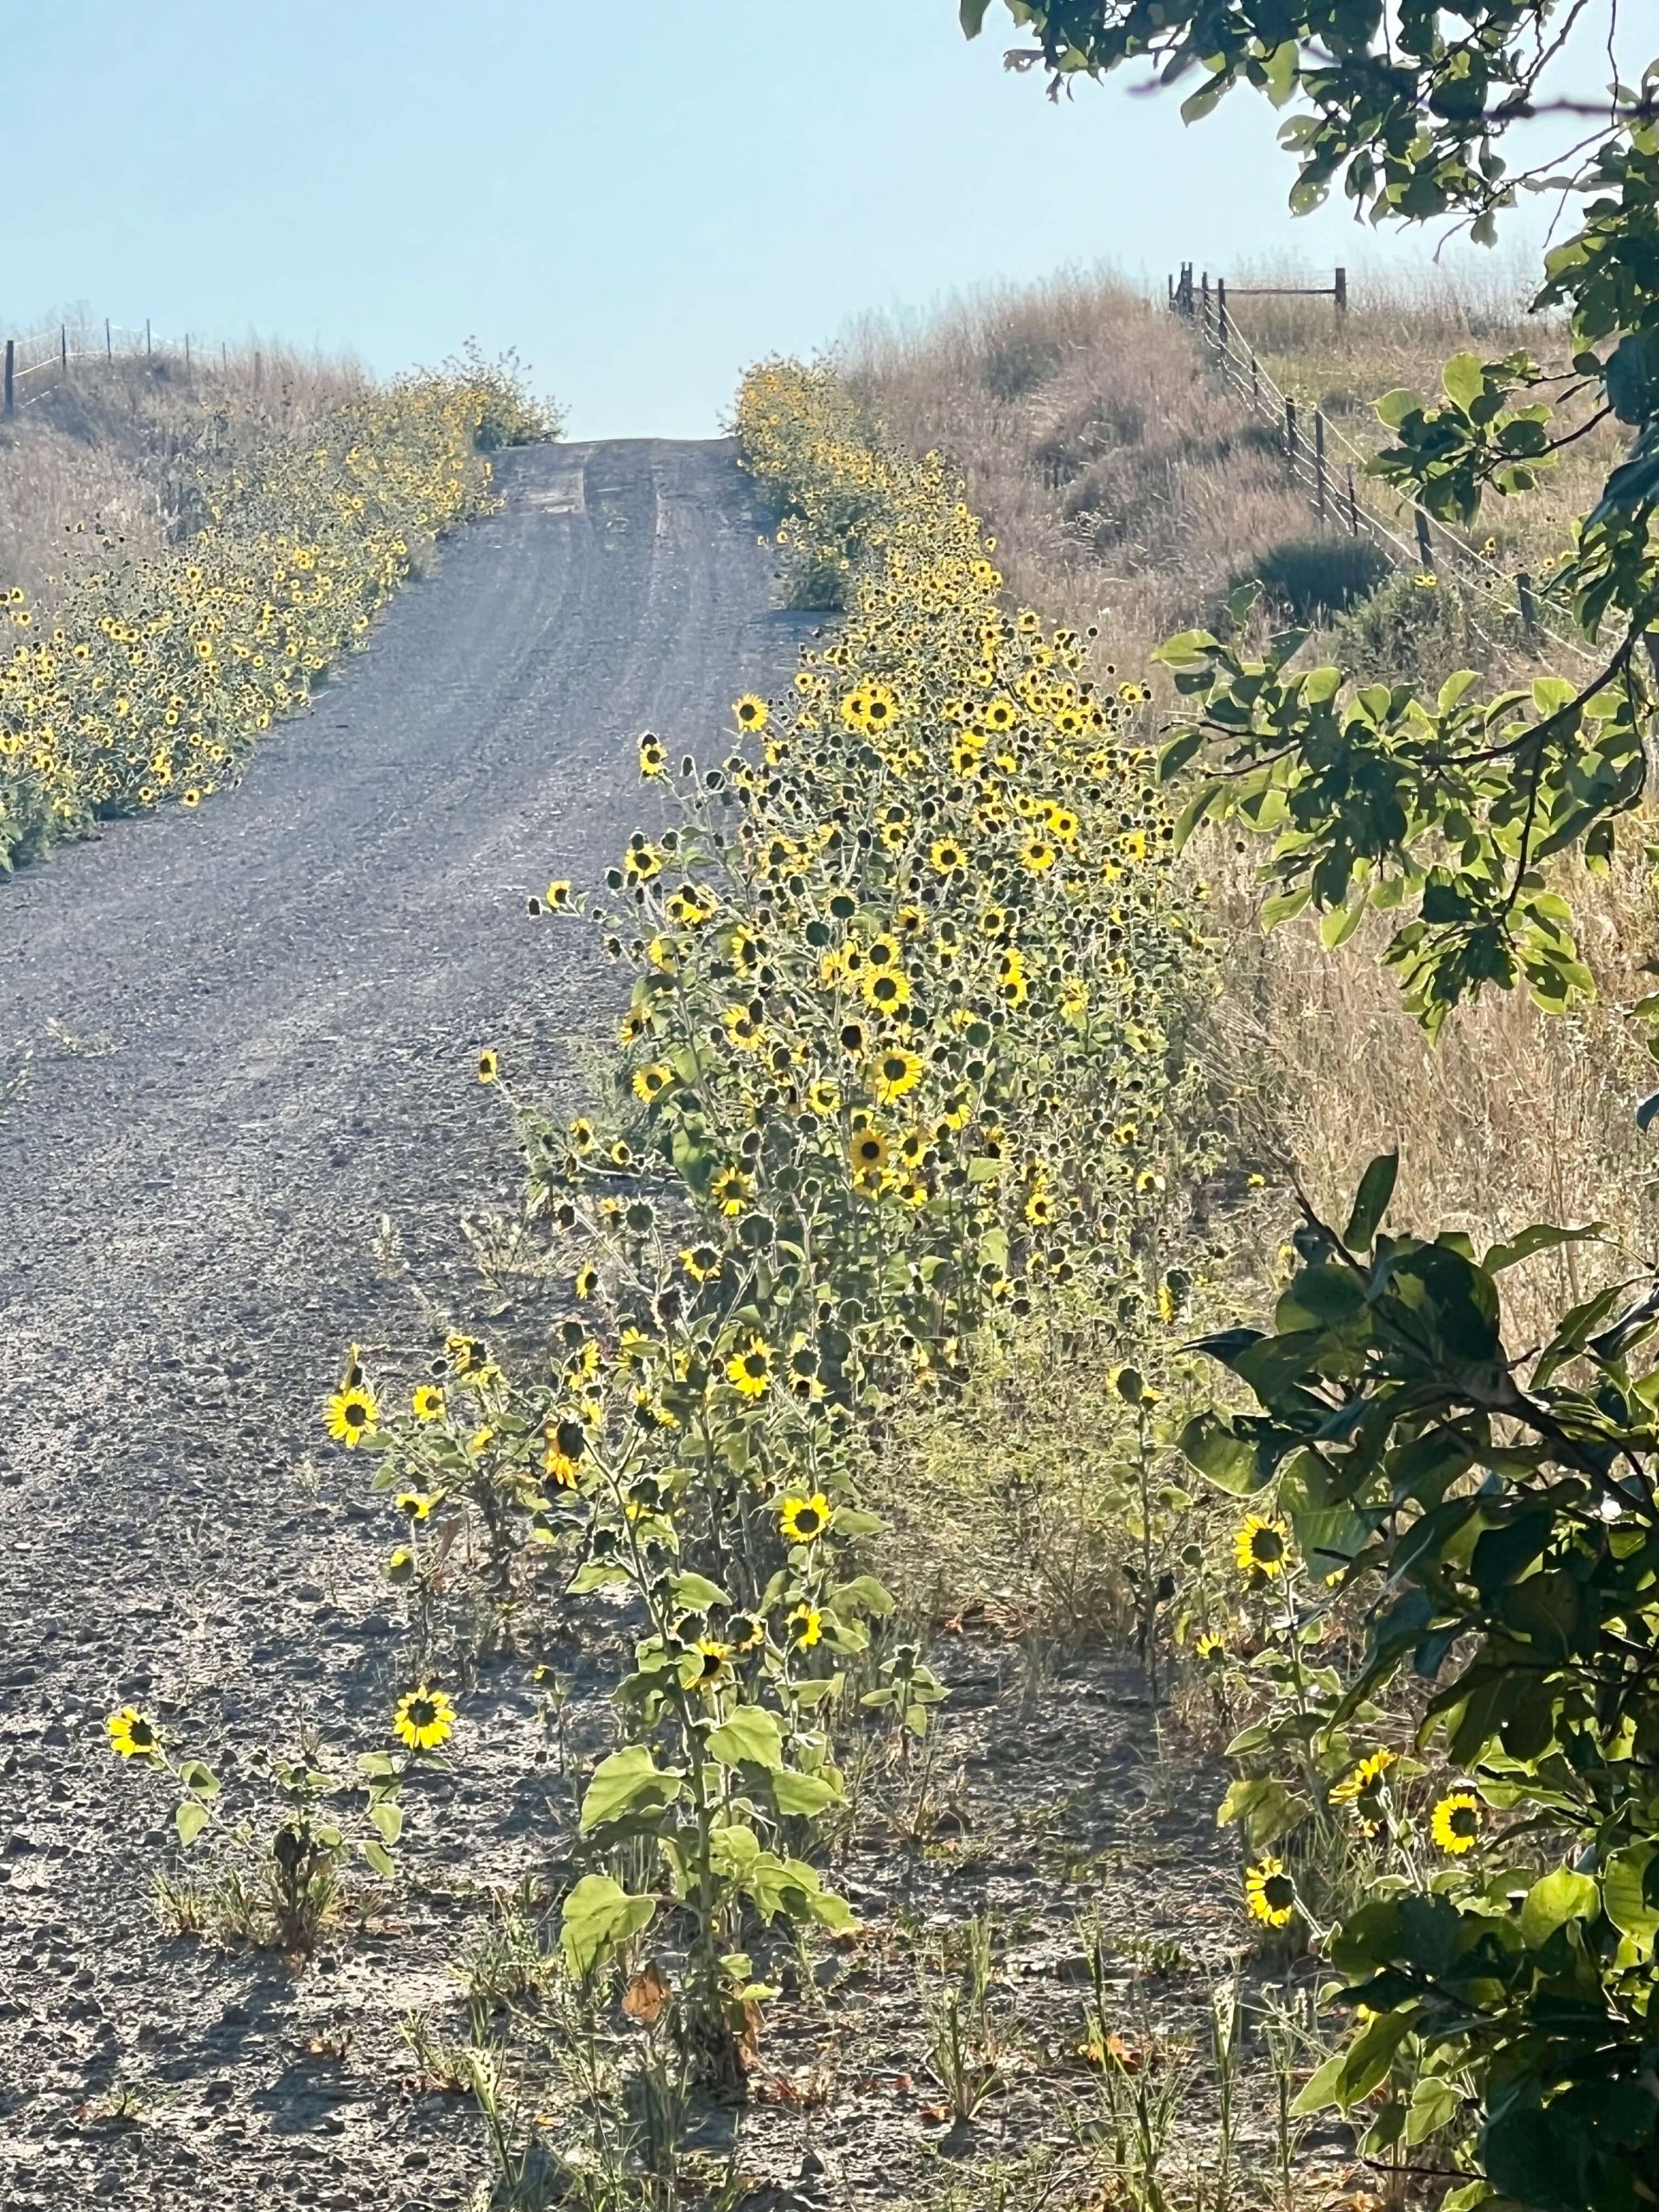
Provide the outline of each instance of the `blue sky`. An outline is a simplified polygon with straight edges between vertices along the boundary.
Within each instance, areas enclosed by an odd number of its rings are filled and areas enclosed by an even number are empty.
[[[0,322],[30,329],[73,302],[120,322],[232,340],[257,332],[357,354],[378,371],[438,359],[472,334],[490,351],[513,344],[570,407],[573,435],[711,433],[745,362],[767,351],[812,349],[861,310],[925,307],[960,289],[1103,262],[1156,283],[1184,256],[1224,271],[1246,257],[1293,251],[1316,266],[1427,257],[1425,241],[1382,245],[1333,210],[1294,223],[1283,211],[1289,175],[1266,104],[1242,96],[1189,131],[1169,99],[1087,86],[1058,107],[1000,64],[1012,32],[998,12],[977,44],[963,41],[952,0],[639,0],[618,7],[554,0],[0,0],[0,123],[13,213],[0,258]]]

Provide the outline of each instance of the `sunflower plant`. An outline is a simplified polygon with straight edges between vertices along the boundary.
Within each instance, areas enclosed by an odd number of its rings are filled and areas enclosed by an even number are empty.
[[[122,1761],[167,1778],[177,1795],[174,1820],[180,1843],[188,1849],[204,1837],[219,1845],[218,1867],[207,1893],[215,1919],[228,1931],[301,1959],[310,1955],[323,1927],[348,1898],[348,1864],[357,1857],[385,1881],[395,1878],[393,1851],[404,1825],[401,1791],[416,1767],[429,1763],[454,1731],[454,1709],[444,1691],[423,1683],[400,1699],[390,1724],[399,1749],[362,1753],[351,1779],[327,1763],[318,1738],[304,1731],[296,1758],[261,1757],[257,1772],[270,1801],[270,1829],[263,1834],[251,1815],[232,1819],[225,1811],[221,1778],[200,1758],[175,1749],[150,1716],[129,1705],[107,1716],[105,1726],[110,1748]]]
[[[1307,1758],[1346,1770],[1328,1795],[1399,1844],[1325,1944],[1361,2024],[1306,2095],[1353,2107],[1374,2092],[1408,2037],[1469,2093],[1462,2106],[1474,2175],[1456,2205],[1510,2200],[1550,2212],[1598,2212],[1651,2202],[1659,2185],[1659,2105],[1653,2095],[1659,1872],[1659,1379],[1647,1351],[1659,1329],[1659,1283],[1649,1268],[1617,1278],[1562,1315],[1547,1343],[1520,1353],[1504,1343],[1502,1276],[1529,1255],[1601,1233],[1540,1224],[1479,1255],[1459,1231],[1427,1240],[1382,1230],[1397,1166],[1392,1154],[1372,1163],[1343,1230],[1310,1216],[1299,1239],[1300,1262],[1266,1331],[1240,1328],[1205,1346],[1254,1391],[1260,1411],[1195,1419],[1187,1449],[1209,1479],[1276,1516],[1324,1586],[1363,1598],[1369,1630],[1355,1666],[1307,1738]],[[1421,1747],[1432,1749],[1453,1778],[1408,1823],[1401,1786],[1408,1766],[1352,1751],[1383,1688],[1402,1677],[1421,1687]],[[1249,1786],[1265,1798],[1289,1789],[1281,1768]]]
[[[804,653],[786,702],[745,694],[715,763],[678,762],[668,825],[630,838],[593,917],[633,983],[594,1109],[561,1125],[489,1077],[516,1112],[528,1170],[526,1213],[569,1296],[539,1376],[455,1349],[406,1404],[351,1370],[335,1409],[411,1517],[393,1576],[417,1576],[479,1516],[505,1559],[578,1601],[604,1592],[634,1624],[634,1665],[617,1694],[622,1743],[591,1778],[580,1817],[590,1866],[566,1901],[565,1950],[575,1971],[595,1972],[659,1922],[686,1959],[676,2018],[705,2071],[729,2076],[762,1993],[747,1931],[783,1916],[845,1931],[851,1916],[811,1866],[813,1830],[843,1802],[836,1745],[861,1714],[885,1716],[900,1745],[924,1732],[941,1689],[862,1555],[880,1529],[861,1503],[865,1472],[900,1404],[955,1391],[970,1374],[976,1344],[1088,1268],[1093,1294],[1143,1305],[1141,1224],[1166,1203],[1179,1100],[1198,1079],[1179,1044],[1205,955],[1195,893],[1173,872],[1174,823],[1132,742],[1142,704],[1090,677],[1087,639],[1005,607],[993,550],[943,465],[888,447],[831,372],[771,361],[745,379],[737,413],[744,463],[783,513],[785,552],[837,573],[847,620]],[[639,758],[646,787],[664,791],[677,766],[648,733]],[[535,909],[538,927],[575,905],[563,883]]]

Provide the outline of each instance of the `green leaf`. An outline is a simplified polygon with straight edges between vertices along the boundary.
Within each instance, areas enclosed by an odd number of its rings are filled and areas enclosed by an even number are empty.
[[[1618,420],[1630,425],[1646,424],[1659,410],[1659,330],[1649,328],[1624,336],[1610,356],[1605,371],[1606,395]]]
[[[1646,1873],[1659,1847],[1653,1840],[1645,1840],[1610,1856],[1603,1872],[1601,1897],[1608,1917],[1622,1934],[1634,1940],[1645,1955],[1651,1955],[1656,1934],[1659,1934],[1659,1907],[1649,1903],[1646,1893]]]
[[[1366,1251],[1370,1248],[1394,1192],[1398,1174],[1399,1157],[1398,1151],[1374,1157],[1363,1175],[1344,1234],[1344,1242],[1352,1251]]]
[[[1344,2051],[1335,2086],[1335,2098],[1346,2111],[1370,2094],[1387,2075],[1396,2050],[1414,2025],[1414,2016],[1409,2012],[1392,2011],[1379,2013],[1362,2028]]]
[[[1578,1227],[1564,1228],[1546,1224],[1534,1224],[1522,1230],[1514,1238],[1491,1247],[1479,1264],[1484,1273],[1498,1273],[1543,1250],[1554,1249],[1562,1244],[1605,1236],[1606,1224],[1598,1222]]]
[[[187,1847],[194,1842],[208,1823],[210,1815],[207,1807],[192,1800],[181,1802],[175,1808],[175,1821],[181,1843]]]
[[[393,1845],[398,1840],[404,1823],[404,1815],[399,1806],[388,1800],[371,1806],[367,1816],[385,1844]]]
[[[1601,1895],[1592,1877],[1561,1867],[1543,1877],[1533,1885],[1521,1906],[1520,1931],[1529,1949],[1539,1950],[1559,1928],[1573,1919],[1589,1917],[1598,1910]]]
[[[980,35],[989,4],[989,0],[959,0],[959,19],[963,33],[970,41]]]
[[[779,1814],[814,1817],[831,1803],[842,1802],[844,1794],[840,1783],[785,1768],[779,1768],[770,1775],[770,1789]]]
[[[1396,388],[1382,395],[1375,404],[1376,412],[1384,426],[1396,429],[1402,427],[1410,415],[1422,412],[1424,404],[1418,393],[1402,388]]]
[[[1446,364],[1442,375],[1443,388],[1452,403],[1467,413],[1482,394],[1484,385],[1484,372],[1479,358],[1472,353],[1464,352],[1456,355]]]
[[[567,1965],[575,1977],[586,1978],[602,1960],[616,1955],[651,1923],[658,1905],[653,1897],[631,1895],[609,1874],[593,1873],[583,1877],[566,1897],[562,1914],[561,1942]]]
[[[701,1574],[687,1572],[672,1576],[671,1586],[676,1605],[685,1611],[702,1612],[717,1605],[724,1605],[729,1602],[725,1592],[715,1583]]]
[[[218,1794],[220,1785],[213,1772],[200,1759],[186,1758],[180,1763],[177,1777],[181,1786],[200,1798],[208,1799]]]
[[[378,1839],[365,1838],[359,1840],[359,1850],[364,1859],[383,1879],[395,1879],[396,1870],[395,1862],[385,1843]]]
[[[1217,1826],[1239,1825],[1253,1851],[1261,1850],[1299,1825],[1313,1809],[1307,1800],[1291,1791],[1287,1785],[1273,1778],[1239,1778],[1230,1786],[1217,1813]]]
[[[734,1768],[747,1763],[775,1771],[782,1768],[783,1756],[780,1725],[776,1715],[763,1708],[751,1706],[740,1707],[726,1723],[712,1731],[706,1741],[709,1752],[722,1764]]]
[[[658,1770],[648,1745],[630,1745],[599,1763],[582,1801],[579,1824],[582,1832],[632,1812],[659,1809],[678,1796],[683,1778],[677,1770]]]
[[[1200,728],[1193,728],[1181,734],[1161,748],[1157,758],[1157,780],[1161,784],[1169,784],[1203,747],[1205,733]]]
[[[1236,1434],[1225,1416],[1205,1411],[1191,1419],[1182,1432],[1179,1446],[1187,1459],[1219,1488],[1235,1496],[1248,1496],[1265,1487],[1272,1478],[1274,1463],[1260,1451],[1255,1440]]]

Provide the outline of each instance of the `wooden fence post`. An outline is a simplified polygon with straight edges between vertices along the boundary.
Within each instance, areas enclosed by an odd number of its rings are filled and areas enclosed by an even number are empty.
[[[3,416],[9,419],[15,415],[15,340],[9,337],[5,342],[3,376]]]
[[[1346,484],[1347,501],[1351,534],[1357,538],[1359,532],[1359,524],[1354,477],[1352,467],[1350,463],[1346,470]]]
[[[1285,429],[1287,458],[1294,466],[1298,456],[1298,437],[1295,401],[1287,397],[1285,403]]]
[[[1217,283],[1217,302],[1218,343],[1224,353],[1229,347],[1229,321],[1225,282],[1218,277]]]
[[[1253,352],[1250,357],[1250,385],[1252,408],[1260,408],[1259,372],[1257,360]]]
[[[1432,572],[1433,566],[1433,556],[1427,516],[1421,507],[1417,507],[1414,515],[1416,543],[1421,567],[1425,572]]]
[[[147,359],[150,358],[152,352],[152,346],[150,321],[147,317],[145,326],[145,351]]]
[[[67,341],[67,325],[60,325],[60,372],[67,374],[68,355]]]
[[[1207,270],[1201,275],[1201,321],[1204,332],[1207,338],[1211,332],[1211,289]]]
[[[1326,469],[1325,424],[1322,410],[1316,409],[1314,418],[1314,435],[1316,493],[1316,510],[1321,523],[1326,518]]]
[[[1339,265],[1334,270],[1333,297],[1336,315],[1339,320],[1345,318],[1348,305],[1346,270]]]
[[[106,351],[106,360],[112,361],[112,336],[110,319],[106,317],[105,321]]]

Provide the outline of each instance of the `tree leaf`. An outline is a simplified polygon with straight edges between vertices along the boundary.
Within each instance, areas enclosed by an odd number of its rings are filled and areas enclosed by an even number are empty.
[[[1369,1251],[1394,1192],[1398,1174],[1399,1159],[1398,1151],[1374,1157],[1363,1175],[1344,1234],[1344,1243],[1354,1251]]]

